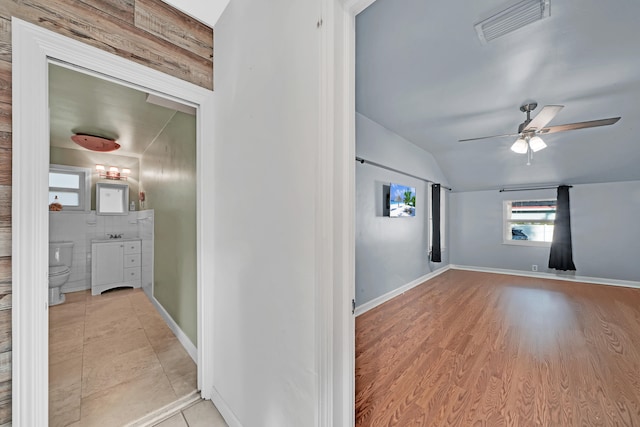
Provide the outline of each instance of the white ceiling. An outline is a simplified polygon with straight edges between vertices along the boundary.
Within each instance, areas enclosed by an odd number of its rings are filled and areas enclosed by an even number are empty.
[[[146,102],[147,93],[63,67],[51,64],[49,70],[50,137],[52,146],[82,150],[86,150],[69,139],[76,132],[107,136],[113,135],[122,148],[109,154],[139,157],[153,141],[177,111]]]
[[[357,111],[434,155],[455,191],[467,191],[535,184],[573,184],[633,180],[640,180],[640,144],[636,132],[640,109],[640,27],[637,23],[640,13],[640,0],[552,0],[550,17],[482,46],[473,25],[506,3],[501,0],[468,1],[464,0],[378,0],[357,17],[356,100]],[[513,153],[508,149],[516,138],[498,138],[466,143],[456,142],[461,139],[518,132],[517,127],[526,117],[518,108],[527,101],[537,101],[539,105],[534,115],[546,104],[566,105],[549,125],[553,125],[620,116],[621,120],[613,126],[564,132],[543,136],[548,148],[535,153],[532,166],[526,166],[526,156]]]

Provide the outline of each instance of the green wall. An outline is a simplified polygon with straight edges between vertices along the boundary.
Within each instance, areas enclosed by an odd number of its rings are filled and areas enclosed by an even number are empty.
[[[145,209],[154,209],[155,222],[154,263],[154,296],[193,343],[197,346],[197,290],[196,259],[196,120],[194,116],[177,112],[153,143],[147,149],[141,159],[140,189],[146,193]]]
[[[113,183],[113,180],[99,179],[98,173],[95,169],[95,164],[102,164],[108,167],[113,166],[120,168],[129,168],[131,173],[126,182],[129,186],[129,201],[136,201],[136,210],[138,210],[139,167],[140,163],[138,158],[104,153],[95,152],[83,149],[82,150],[63,148],[50,146],[50,163],[55,164],[88,168],[92,169],[91,182],[91,210],[95,210],[96,206],[95,188],[96,182],[108,182]]]

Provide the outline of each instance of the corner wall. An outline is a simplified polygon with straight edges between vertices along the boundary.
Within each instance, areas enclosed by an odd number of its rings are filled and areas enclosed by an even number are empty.
[[[319,222],[316,205],[319,177],[318,171],[320,100],[320,35],[324,29],[317,26],[322,2],[318,0],[273,1],[232,0],[216,25],[216,74],[214,102],[215,181],[207,184],[216,201],[213,216],[216,231],[215,254],[215,299],[211,308],[215,315],[214,378],[216,403],[230,426],[311,426],[318,424],[318,357],[316,335],[316,285],[318,266],[316,227]]]
[[[640,228],[636,217],[640,211],[640,181],[597,184],[576,185],[570,190],[573,254],[576,269],[576,276],[619,280],[640,281]],[[556,269],[548,269],[549,248],[510,245],[502,243],[503,235],[503,200],[519,200],[549,198],[556,198],[556,190],[508,192],[492,191],[454,193],[450,195],[451,229],[451,262],[456,265],[530,271],[532,264],[538,265],[540,272],[556,273]]]
[[[428,244],[429,233],[427,193],[429,183],[368,164],[357,163],[356,171],[356,305],[359,306],[396,289],[449,264],[449,254],[447,241],[449,221],[445,221],[445,228],[441,263],[431,263],[428,258],[429,249]],[[356,113],[356,155],[410,174],[448,185],[446,178],[432,155],[362,115]],[[391,182],[416,187],[416,217],[391,218],[383,215],[383,186]]]
[[[178,111],[143,154],[141,161],[141,190],[146,192],[145,209],[154,209],[154,276],[153,295],[169,314],[193,344],[197,346],[197,329],[196,200],[196,117]]]

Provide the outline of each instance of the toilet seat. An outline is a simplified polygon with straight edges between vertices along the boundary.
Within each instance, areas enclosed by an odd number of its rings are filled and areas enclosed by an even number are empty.
[[[67,266],[63,265],[61,266],[55,266],[49,267],[49,277],[58,276],[66,274],[70,272],[70,268]]]

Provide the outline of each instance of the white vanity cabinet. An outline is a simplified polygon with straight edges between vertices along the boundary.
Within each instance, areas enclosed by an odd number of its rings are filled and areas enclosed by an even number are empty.
[[[91,285],[92,295],[97,295],[106,290],[119,287],[128,287],[139,288],[141,285],[141,241],[138,239],[128,239],[126,240],[119,240],[97,241],[92,242],[92,256]]]

